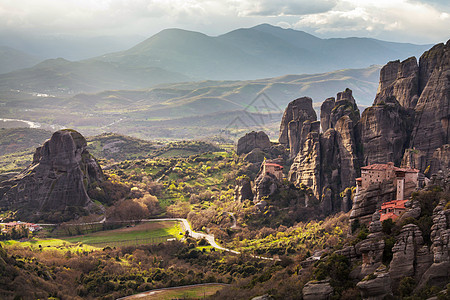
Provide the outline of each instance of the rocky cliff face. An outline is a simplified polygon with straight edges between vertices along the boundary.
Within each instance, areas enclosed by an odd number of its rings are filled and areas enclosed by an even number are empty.
[[[420,279],[424,272],[428,269],[431,264],[431,258],[428,247],[424,243],[422,233],[417,225],[413,224],[407,224],[402,229],[400,233],[396,238],[396,242],[392,250],[393,252],[393,258],[390,264],[390,275],[392,282],[393,289],[396,290],[401,279],[405,277],[411,277],[416,279]]]
[[[446,285],[450,277],[450,209],[444,209],[445,200],[440,202],[433,212],[433,223],[431,235],[432,246],[430,248],[430,254],[431,256],[430,263],[432,262],[431,266],[424,271],[422,276],[417,278],[420,280],[416,289],[419,290],[427,285],[434,285],[442,287]]]
[[[416,167],[424,171],[433,159],[433,155],[436,150],[444,145],[449,144],[450,126],[449,128],[450,114],[450,40],[445,44],[439,44],[423,54],[419,61],[419,89],[420,95],[415,108],[416,115],[414,122],[414,127],[411,136],[410,148],[418,150],[423,154],[421,165]],[[449,151],[447,147],[447,157]]]
[[[319,122],[303,121],[301,129],[291,130],[288,135],[291,147],[296,155],[288,176],[289,180],[298,186],[305,185],[312,190],[315,200],[319,202],[321,211],[325,214],[335,211],[346,210],[350,209],[351,203],[344,203],[339,195],[343,190],[354,185],[359,166],[358,142],[359,138],[356,125],[359,119],[359,112],[351,91],[347,88],[344,92],[338,93],[336,100],[329,98],[323,103],[321,114],[322,128],[327,130],[321,134],[319,130]],[[296,113],[288,111],[295,105],[289,105],[285,112],[285,117]],[[296,146],[299,150],[295,153]]]
[[[395,198],[396,192],[396,188],[392,182],[386,182],[382,183],[374,183],[368,186],[364,191],[359,193],[355,195],[353,203],[352,212],[351,210],[350,220],[352,223],[357,220],[361,223],[368,225],[370,222],[373,214],[376,210],[380,208],[382,203],[390,201]]]
[[[416,105],[419,93],[419,67],[415,57],[412,57],[402,62],[398,61],[400,60],[390,62],[381,69],[380,74],[380,81],[376,97],[373,105],[379,105],[388,98],[394,97],[399,103],[403,107],[408,109],[409,108],[413,109]]]
[[[280,127],[279,143],[290,149],[290,157],[294,158],[301,149],[305,139],[309,132],[318,130],[319,123],[315,123],[317,116],[312,106],[312,99],[308,97],[302,97],[290,102],[283,115]],[[303,128],[305,121],[308,125]]]
[[[87,143],[83,136],[74,130],[61,130],[54,133],[50,140],[46,141],[43,146],[36,149],[32,163],[28,168],[12,179],[0,184],[0,206],[4,209],[9,209],[15,211],[18,218],[32,221],[43,220],[57,222],[74,218],[80,215],[90,212],[95,206],[87,194],[87,188],[90,183],[103,180],[103,174],[99,165],[86,149]]]
[[[401,106],[395,98],[391,96],[379,101],[378,104],[368,108],[363,112],[360,123],[361,139],[364,151],[363,158],[363,165],[367,165],[375,163],[384,163],[392,161],[397,165],[400,165],[404,151],[409,142],[409,137],[412,126],[412,120],[411,113]]]

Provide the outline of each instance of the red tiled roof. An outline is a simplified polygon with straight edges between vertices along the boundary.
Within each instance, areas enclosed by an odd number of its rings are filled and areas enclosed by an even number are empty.
[[[355,179],[357,180],[355,181],[362,181],[362,178],[360,177]]]
[[[266,166],[277,166],[281,168],[282,168],[284,167],[280,165],[275,163],[265,163]]]
[[[409,200],[394,200],[392,201],[383,203],[381,206],[381,209],[392,208],[398,208],[405,209],[405,203]]]
[[[395,167],[394,170],[396,171],[410,173],[418,173],[419,171],[418,169],[408,168],[399,168]]]
[[[419,171],[419,170],[411,168],[399,168],[394,166],[393,163],[389,163],[387,164],[373,164],[366,166],[360,168],[363,170],[385,170],[392,169],[395,171],[405,172],[410,173],[418,173]]]
[[[392,213],[381,214],[380,219],[381,222],[385,220],[390,219],[394,220],[398,218],[399,216],[391,212]]]
[[[362,170],[385,170],[392,169],[393,165],[389,164],[372,164],[367,166],[361,167]]]

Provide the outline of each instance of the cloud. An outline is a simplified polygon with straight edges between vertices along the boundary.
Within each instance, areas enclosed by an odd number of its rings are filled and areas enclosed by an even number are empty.
[[[308,0],[249,0],[245,1],[239,1],[238,9],[240,15],[247,16],[294,16],[312,14],[325,12],[330,10],[337,4],[337,0],[318,0],[314,1]]]
[[[406,0],[382,0],[369,2],[354,0],[347,0],[340,3],[334,10],[317,14],[302,16],[299,21],[292,26],[297,29],[307,30],[322,36],[368,36],[383,39],[401,41],[406,41],[420,43],[432,43],[439,40],[444,41],[449,38],[450,19],[449,14],[437,9],[433,6],[422,2],[410,2]]]
[[[291,27],[324,37],[367,36],[385,39],[406,41],[419,43],[441,41],[448,37],[448,28],[450,28],[450,10],[448,0],[380,0],[374,1],[350,0],[165,0],[0,0],[0,32],[33,34],[40,35],[55,35],[62,34],[84,36],[113,35],[137,35],[150,36],[165,28],[174,27],[200,31],[210,35],[217,35],[241,27],[249,27],[264,23],[277,24],[284,28]]]

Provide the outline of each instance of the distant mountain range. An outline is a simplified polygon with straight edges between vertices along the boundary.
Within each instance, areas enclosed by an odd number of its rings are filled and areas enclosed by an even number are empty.
[[[10,47],[0,46],[0,74],[7,73],[16,70],[30,67],[38,63],[40,60],[39,58],[23,52]]]
[[[374,66],[364,69],[349,69],[325,73],[308,75],[288,75],[272,78],[243,81],[206,81],[164,84],[149,89],[135,90],[113,90],[96,93],[81,93],[76,95],[54,96],[16,91],[0,92],[0,118],[28,120],[40,123],[42,128],[74,128],[89,136],[103,132],[115,132],[148,139],[188,139],[206,137],[217,135],[227,128],[234,134],[240,134],[244,131],[263,129],[272,136],[277,137],[282,111],[291,100],[303,96],[311,96],[315,102],[316,109],[320,108],[320,103],[328,97],[347,88],[352,89],[359,106],[371,105],[377,90],[380,66]],[[90,79],[95,80],[92,74]]]
[[[0,75],[0,90],[17,89],[31,92],[62,93],[70,94],[84,92],[97,92],[107,89],[133,89],[148,88],[157,84],[210,79],[215,80],[244,80],[282,76],[288,74],[300,74],[326,72],[346,68],[363,68],[375,64],[384,64],[388,61],[419,55],[430,46],[388,42],[366,38],[321,39],[301,31],[263,24],[250,28],[239,29],[213,38],[201,33],[177,29],[164,30],[128,50],[103,55],[82,61],[72,62],[62,59],[53,59],[44,61],[32,68],[20,70],[25,64],[17,64],[8,68],[18,70],[12,73]],[[5,60],[6,55],[0,53],[0,61]]]

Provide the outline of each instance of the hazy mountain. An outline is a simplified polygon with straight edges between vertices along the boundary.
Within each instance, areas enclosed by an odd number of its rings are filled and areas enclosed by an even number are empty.
[[[38,63],[40,60],[39,58],[23,52],[9,47],[4,46],[0,46],[0,74],[9,72],[24,68],[30,67]]]
[[[91,61],[71,62],[61,58],[44,61],[31,68],[16,71],[6,74],[0,75],[0,90],[8,90],[12,89],[51,94],[71,94],[83,92],[97,92],[109,89],[136,89],[146,87],[150,87],[162,83],[186,81],[191,78],[175,72],[170,72],[157,67],[136,67],[118,66],[111,63],[99,61]]]
[[[70,35],[43,35],[35,34],[31,35],[1,32],[0,37],[1,45],[7,45],[10,47],[43,59],[49,59],[61,57],[72,61],[86,59],[106,53],[114,52],[129,48],[146,38],[138,35],[118,36],[104,36],[86,37]]]
[[[351,37],[347,38],[341,38],[321,39],[302,31],[298,31],[293,29],[285,29],[267,24],[262,24],[249,29],[258,31],[275,36],[296,47],[308,50],[321,58],[320,64],[323,66],[327,65],[335,69],[346,68],[364,67],[370,64],[385,64],[388,60],[405,59],[411,56],[419,57],[424,50],[428,49],[431,45],[418,45],[407,43],[402,43],[388,42],[376,39]]]
[[[0,101],[4,108],[0,113],[0,117],[36,121],[46,128],[52,125],[59,127],[73,128],[87,135],[98,134],[102,132],[115,132],[150,139],[187,139],[217,135],[227,128],[236,133],[252,129],[263,130],[276,137],[283,108],[292,100],[305,95],[313,98],[316,110],[320,107],[320,103],[328,97],[348,87],[352,89],[359,106],[370,105],[375,97],[379,76],[379,65],[363,69],[349,69],[319,74],[291,75],[257,80],[239,81],[208,81],[162,84],[154,88],[142,90],[111,90],[92,94],[84,93],[73,96],[41,97],[24,92],[8,93],[0,92],[1,99],[16,98]],[[93,75],[89,79],[95,81]]]
[[[249,71],[254,73],[254,75],[260,74],[269,75],[269,71],[263,72],[268,67],[265,61],[244,52],[235,47],[229,45],[214,38],[201,33],[177,29],[166,29],[128,50],[120,52],[104,55],[90,60],[91,61],[99,60],[117,63],[120,65],[131,66],[154,66],[189,75],[197,79],[241,79],[248,78]],[[256,68],[258,72],[253,71]]]
[[[161,83],[167,83],[198,80],[249,80],[257,78],[269,78],[291,74],[319,73],[346,68],[364,68],[373,64],[383,64],[390,60],[402,59],[423,52],[428,46],[387,42],[373,39],[361,38],[329,39],[321,39],[304,32],[263,24],[252,28],[238,29],[217,37],[213,37],[197,32],[175,29],[166,29],[131,48],[125,51],[107,54],[86,60],[72,62],[62,59],[47,60],[29,69],[17,71],[0,76],[0,91],[13,89],[51,94],[91,92],[97,92],[109,89],[146,89]]]
[[[130,49],[122,52],[108,54],[92,59],[113,62],[123,65],[155,66],[203,79],[247,79],[279,76],[287,74],[295,74],[325,72],[343,68],[361,68],[373,64],[383,64],[390,60],[402,59],[420,54],[430,46],[387,42],[375,39],[363,38],[321,39],[301,31],[290,29],[284,29],[266,24],[262,24],[251,28],[238,29],[216,37],[211,37],[200,33],[176,29],[164,30]]]

